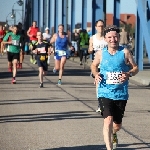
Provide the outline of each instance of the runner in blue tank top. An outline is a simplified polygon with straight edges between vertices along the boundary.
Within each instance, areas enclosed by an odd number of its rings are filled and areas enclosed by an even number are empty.
[[[104,36],[107,43],[108,43],[108,47],[101,50],[97,52],[94,60],[91,66],[91,68],[92,72],[95,77],[95,82],[99,84],[98,87],[97,95],[99,102],[101,110],[101,113],[104,119],[104,125],[103,130],[104,140],[106,144],[107,150],[109,150],[116,149],[118,142],[117,136],[116,132],[120,130],[121,128],[123,115],[124,115],[125,108],[128,98],[128,83],[129,77],[130,77],[137,74],[138,72],[138,68],[134,61],[134,60],[131,54],[128,49],[119,46],[119,30],[120,29],[113,25],[109,26],[104,29]],[[100,72],[97,72],[97,68],[98,64],[100,67]],[[111,138],[113,134],[113,140],[111,140],[112,138]]]
[[[64,32],[64,25],[60,24],[58,27],[58,33],[55,33],[52,38],[50,42],[50,43],[54,43],[55,41],[55,57],[54,55],[55,62],[55,66],[53,70],[54,74],[57,70],[59,70],[59,74],[58,85],[61,85],[61,81],[63,72],[64,70],[64,66],[66,62],[66,53],[68,42],[68,34],[67,36]]]

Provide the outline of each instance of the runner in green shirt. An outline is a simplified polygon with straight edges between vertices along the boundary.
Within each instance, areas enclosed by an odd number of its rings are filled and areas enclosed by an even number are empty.
[[[17,69],[17,62],[19,61],[20,51],[20,44],[21,40],[20,42],[21,37],[19,33],[18,35],[18,26],[14,25],[12,31],[12,32],[7,33],[4,38],[3,41],[4,44],[8,44],[8,54],[7,52],[8,56],[9,70],[11,73],[12,71],[12,63],[13,65],[13,77],[11,82],[12,84],[16,84],[16,80],[15,77],[16,79]]]

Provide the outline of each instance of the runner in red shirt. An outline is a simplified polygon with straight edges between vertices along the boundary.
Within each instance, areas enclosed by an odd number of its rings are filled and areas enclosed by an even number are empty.
[[[39,30],[39,28],[37,26],[37,22],[35,21],[33,21],[32,25],[27,32],[28,37],[29,35],[30,41],[30,47],[29,47],[31,51],[31,55],[30,62],[34,64],[36,64],[36,59],[34,58],[33,60],[33,53],[32,52],[34,44],[37,43],[37,33]]]

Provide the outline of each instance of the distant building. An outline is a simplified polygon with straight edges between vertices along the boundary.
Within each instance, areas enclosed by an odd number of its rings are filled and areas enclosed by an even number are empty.
[[[134,27],[136,22],[136,18],[135,14],[120,14],[120,24],[125,24],[123,25],[129,24],[133,25],[131,26]],[[110,25],[113,24],[113,14],[107,14],[106,17],[106,25]]]

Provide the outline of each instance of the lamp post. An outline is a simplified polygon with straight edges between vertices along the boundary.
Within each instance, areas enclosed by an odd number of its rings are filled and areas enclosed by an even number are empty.
[[[19,6],[22,6],[22,24],[24,24],[24,1],[22,0],[18,0],[17,3]]]
[[[12,11],[11,18],[14,19],[14,24],[16,24],[16,11],[22,11],[22,25],[24,21],[24,4],[23,0],[18,0],[18,1],[14,3],[12,7]],[[22,10],[16,9],[14,9],[14,6],[16,3],[20,6],[22,6]]]
[[[6,22],[4,26],[7,27],[9,26],[8,21],[12,21],[13,20],[8,20],[8,17],[13,13],[11,12],[7,14],[9,15],[6,16]]]
[[[12,9],[12,11],[11,18],[14,19],[14,26],[16,23],[16,11],[20,16],[21,18],[21,14],[17,11],[21,11],[23,10],[16,9]]]

